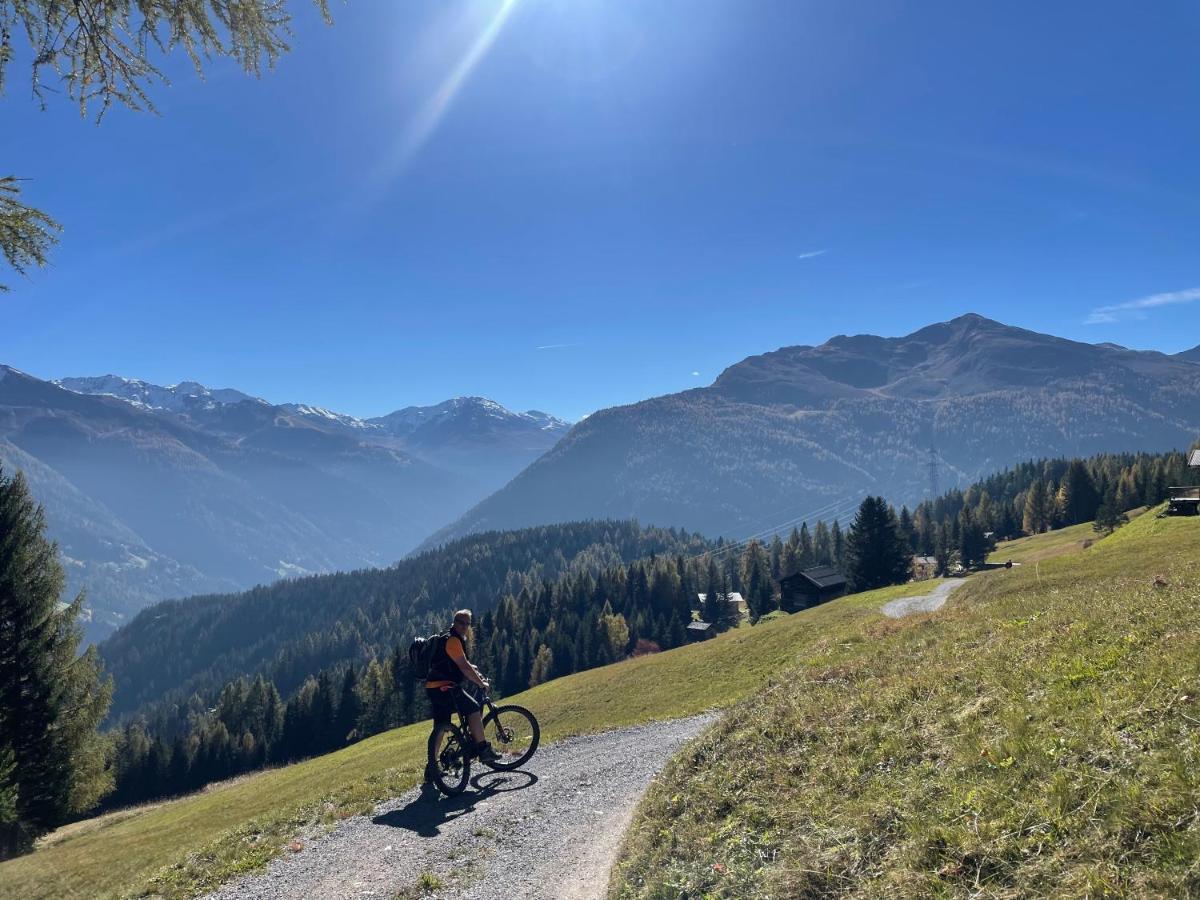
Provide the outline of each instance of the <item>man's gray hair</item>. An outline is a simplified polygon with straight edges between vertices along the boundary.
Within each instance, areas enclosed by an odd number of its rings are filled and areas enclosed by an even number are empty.
[[[473,615],[470,609],[461,609],[454,613],[454,622],[457,624],[473,624]]]

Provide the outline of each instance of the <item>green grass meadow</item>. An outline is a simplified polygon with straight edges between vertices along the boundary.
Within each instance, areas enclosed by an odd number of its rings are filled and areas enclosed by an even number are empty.
[[[644,801],[627,839],[611,892],[613,898],[1200,897],[1200,520],[1145,516],[1084,550],[1084,533],[1043,535],[999,551],[1024,565],[977,575],[938,612],[897,621],[836,616],[834,608],[820,611],[821,628],[799,644],[789,678],[733,707],[721,721],[675,759]]]
[[[32,854],[0,865],[0,898],[81,898],[137,896],[191,897],[211,889],[231,877],[264,865],[300,833],[361,812],[416,785],[423,767],[428,722],[384,733],[327,756],[213,786],[204,792],[137,811],[126,811],[64,828]],[[833,624],[842,629],[875,616],[873,610],[889,598],[913,593],[911,585],[846,598],[832,605],[751,628],[740,628],[703,643],[630,660],[549,682],[509,699],[536,711],[545,741],[661,719],[682,717],[729,705],[766,687],[793,659],[797,650]]]

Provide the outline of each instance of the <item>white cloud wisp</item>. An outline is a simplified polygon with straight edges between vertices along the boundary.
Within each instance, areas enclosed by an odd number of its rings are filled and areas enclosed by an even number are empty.
[[[1161,293],[1122,303],[1097,307],[1090,312],[1084,323],[1089,325],[1113,323],[1129,317],[1144,318],[1147,311],[1166,306],[1187,304],[1200,300],[1200,287],[1180,291]]]

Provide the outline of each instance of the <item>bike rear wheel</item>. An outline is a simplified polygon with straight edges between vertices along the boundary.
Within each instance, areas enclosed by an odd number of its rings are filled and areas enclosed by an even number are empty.
[[[428,745],[427,757],[434,784],[445,795],[454,796],[463,792],[469,783],[471,759],[468,742],[461,729],[452,724],[440,726],[431,734]],[[439,742],[439,737],[443,738],[440,749],[434,754]]]
[[[536,752],[540,739],[540,726],[533,714],[525,708],[515,705],[493,707],[482,722],[485,737],[499,756],[498,760],[490,762],[481,760],[492,769],[504,771],[514,770],[525,764]]]

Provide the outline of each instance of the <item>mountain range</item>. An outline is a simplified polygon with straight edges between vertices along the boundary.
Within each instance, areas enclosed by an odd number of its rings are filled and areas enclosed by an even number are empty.
[[[518,413],[474,396],[364,419],[305,404],[274,404],[234,389],[211,389],[192,381],[166,387],[113,376],[46,381],[0,366],[0,464],[24,471],[63,551],[72,586],[89,590],[90,637],[98,638],[156,599],[235,590],[293,575],[385,565],[413,550],[477,532],[590,519],[628,519],[735,538],[785,528],[803,520],[845,518],[867,492],[906,504],[1029,458],[1184,447],[1200,432],[1200,347],[1172,356],[1107,344],[1079,343],[968,315],[900,337],[838,336],[818,346],[791,346],[746,359],[726,369],[712,385],[597,412],[573,427],[540,411]]]
[[[72,588],[88,591],[88,637],[98,640],[148,603],[171,597],[240,589],[287,576],[384,565],[399,559],[422,539],[498,487],[557,441],[569,425],[543,413],[514,413],[482,398],[461,398],[433,407],[410,407],[379,419],[365,420],[302,404],[275,405],[233,389],[211,390],[192,381],[166,387],[112,376],[44,381],[0,365],[0,464],[22,470],[47,513],[51,534],[60,544]]]
[[[819,346],[792,346],[749,358],[726,369],[712,385],[599,412],[578,423],[564,439],[511,482],[426,542],[426,546],[473,532],[596,517],[636,517],[644,522],[676,525],[710,535],[743,536],[790,526],[804,519],[846,516],[865,493],[882,494],[898,505],[917,503],[933,489],[960,485],[1019,461],[1050,456],[1187,447],[1200,431],[1200,347],[1175,356],[1061,339],[969,314],[901,337],[837,336]]]

